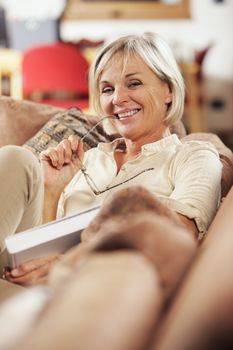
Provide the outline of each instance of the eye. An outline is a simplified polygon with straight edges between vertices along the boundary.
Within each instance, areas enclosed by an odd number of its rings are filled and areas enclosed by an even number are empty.
[[[128,85],[129,88],[137,88],[137,87],[142,85],[142,82],[139,80],[131,80]]]
[[[102,88],[101,91],[102,94],[111,94],[113,92],[113,88],[109,86],[106,86]]]

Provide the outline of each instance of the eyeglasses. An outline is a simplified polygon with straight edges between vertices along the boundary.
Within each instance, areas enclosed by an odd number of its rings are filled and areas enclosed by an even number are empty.
[[[146,172],[154,170],[154,168],[148,168],[141,171],[135,175],[117,184],[111,186],[107,186],[104,190],[99,190],[98,186],[95,183],[91,176],[88,174],[87,169],[81,160],[78,158],[80,169],[85,178],[86,182],[87,183],[89,187],[95,195],[99,195],[128,182]],[[85,138],[87,136],[91,133],[93,129],[94,129],[105,119],[109,118],[113,118],[112,116],[108,116],[103,118],[94,125],[81,139],[82,142]]]
[[[94,181],[88,173],[86,168],[83,163],[79,160],[80,162],[80,169],[84,176],[87,183],[89,187],[95,195],[99,195],[128,182],[142,174],[148,171],[151,171],[155,169],[153,168],[149,168],[145,169],[133,176],[117,184],[111,186],[107,186],[104,190],[99,190],[97,186]]]

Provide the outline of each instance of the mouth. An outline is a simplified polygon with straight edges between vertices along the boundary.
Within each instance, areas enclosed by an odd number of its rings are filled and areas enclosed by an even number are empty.
[[[138,109],[134,109],[130,111],[126,112],[118,113],[119,114],[114,114],[114,117],[117,119],[123,119],[131,117],[138,113],[141,109],[139,107]]]

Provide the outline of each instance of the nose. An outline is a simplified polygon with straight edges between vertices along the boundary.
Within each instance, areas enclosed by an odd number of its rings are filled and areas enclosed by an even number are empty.
[[[120,105],[128,101],[129,98],[127,90],[125,87],[116,87],[114,91],[113,96],[112,103],[115,105]]]

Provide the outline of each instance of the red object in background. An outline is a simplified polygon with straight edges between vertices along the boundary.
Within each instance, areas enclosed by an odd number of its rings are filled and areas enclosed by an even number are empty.
[[[68,109],[72,107],[77,107],[81,109],[82,110],[86,109],[89,107],[88,98],[83,98],[73,99],[69,98],[71,99],[43,99],[37,102],[39,102],[40,103],[54,106],[59,107],[66,109]]]
[[[203,64],[207,54],[212,47],[214,45],[210,44],[209,45],[202,49],[195,52],[195,56],[194,58],[196,63],[199,65],[200,68],[197,79],[198,77],[199,82],[201,82],[202,78],[202,70]]]
[[[68,108],[72,106],[78,106],[81,108],[88,108],[88,74],[89,64],[78,48],[71,44],[62,43],[58,43],[38,46],[25,51],[23,55],[22,71],[23,79],[23,94],[25,98],[40,102]]]

